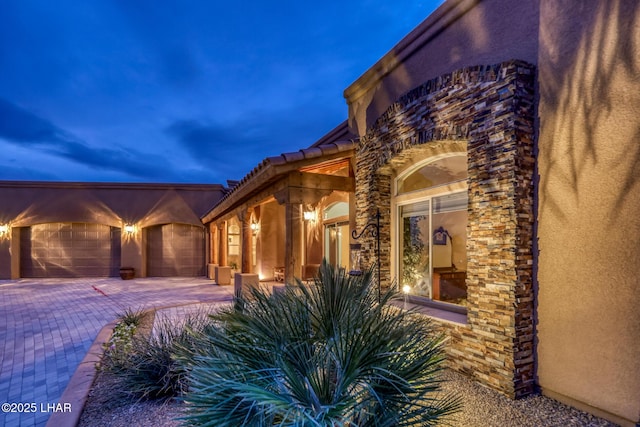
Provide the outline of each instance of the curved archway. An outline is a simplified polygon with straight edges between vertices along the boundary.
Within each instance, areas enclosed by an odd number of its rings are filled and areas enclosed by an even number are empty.
[[[535,165],[533,119],[534,67],[521,61],[510,61],[495,65],[468,67],[426,82],[398,99],[375,123],[360,140],[356,153],[356,228],[361,229],[380,212],[380,266],[382,287],[390,287],[398,277],[392,267],[395,250],[393,231],[399,229],[400,216],[393,209],[394,177],[412,163],[428,157],[458,149],[467,155],[467,210],[466,245],[467,257],[466,280],[468,307],[467,315],[458,326],[442,326],[451,330],[449,348],[451,366],[464,371],[509,396],[527,395],[535,384],[533,356],[533,248],[533,174]],[[492,356],[507,368],[497,372],[480,352],[469,352],[469,348],[501,348]],[[375,262],[375,242],[370,239],[363,242],[363,261],[370,266]]]
[[[393,213],[397,216],[394,240],[396,251],[392,270],[397,277],[404,292],[409,295],[427,298],[431,301],[436,301],[467,306],[466,272],[467,268],[466,233],[468,218],[467,157],[466,153],[452,152],[425,159],[409,165],[398,173],[394,181]],[[454,310],[452,306],[447,308]]]

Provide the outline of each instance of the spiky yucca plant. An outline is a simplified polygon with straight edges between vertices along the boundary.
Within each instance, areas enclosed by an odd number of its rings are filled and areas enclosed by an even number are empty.
[[[186,397],[188,414],[185,420],[189,425],[208,426],[390,426],[433,425],[442,417],[456,410],[459,402],[451,397],[437,394],[440,382],[437,375],[442,365],[441,337],[435,333],[425,318],[388,304],[395,294],[386,292],[379,302],[377,290],[373,288],[371,271],[359,277],[351,277],[324,262],[315,283],[308,285],[298,281],[297,287],[287,287],[284,292],[272,294],[256,288],[242,304],[212,317],[214,327],[209,330],[190,370],[190,390]]]

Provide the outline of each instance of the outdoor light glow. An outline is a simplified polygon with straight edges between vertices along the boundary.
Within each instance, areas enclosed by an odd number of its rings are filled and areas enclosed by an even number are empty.
[[[9,239],[10,237],[10,232],[9,234],[10,226],[7,224],[0,224],[0,239]]]
[[[316,219],[316,212],[314,211],[304,211],[303,215],[304,219],[304,220],[311,221],[315,221]]]
[[[259,224],[254,222],[253,221],[250,225],[251,230],[254,230],[252,231],[257,232],[259,229]]]

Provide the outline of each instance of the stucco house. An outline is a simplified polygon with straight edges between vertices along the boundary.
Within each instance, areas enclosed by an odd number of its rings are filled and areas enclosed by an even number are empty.
[[[137,277],[156,276],[205,276],[206,231],[199,218],[227,191],[222,185],[91,183],[0,181],[0,279],[15,279],[23,277],[99,277],[118,276],[120,267],[132,267]]]
[[[640,4],[634,1],[448,0],[343,92],[349,108],[349,119],[309,148],[265,159],[202,218],[211,235],[209,263],[225,265],[231,261],[263,279],[306,277],[323,256],[351,270],[350,245],[359,244],[362,268],[379,261],[381,287],[402,286],[412,300],[424,305],[448,335],[448,365],[515,399],[541,389],[544,394],[626,425],[640,423],[640,295],[637,272],[640,253],[640,188],[637,177],[640,160]],[[370,232],[355,241],[352,234],[379,220],[380,260],[377,259],[377,239]]]
[[[349,113],[345,121],[308,148],[267,158],[229,189],[218,186],[158,189],[154,196],[129,205],[121,199],[135,200],[149,188],[126,183],[116,188],[94,188],[96,184],[73,184],[7,183],[1,185],[0,232],[0,277],[18,277],[39,271],[32,255],[24,255],[35,233],[57,234],[41,224],[82,223],[101,224],[104,259],[100,272],[126,262],[139,269],[140,275],[205,275],[205,265],[229,267],[262,280],[286,282],[312,277],[322,259],[351,270],[379,265],[381,287],[399,286],[447,335],[447,365],[514,399],[537,391],[625,426],[640,426],[640,286],[637,273],[640,261],[640,119],[640,3],[635,0],[448,0],[344,91]],[[160,248],[198,247],[176,268],[163,271],[161,266],[172,262]],[[79,212],[42,204],[43,198],[62,200],[53,193],[84,201]],[[165,241],[169,225],[178,223],[183,243]]]

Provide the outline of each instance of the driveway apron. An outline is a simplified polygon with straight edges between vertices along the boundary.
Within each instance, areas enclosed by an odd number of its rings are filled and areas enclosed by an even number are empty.
[[[230,301],[232,297],[232,287],[220,287],[203,278],[148,278],[123,281],[118,278],[92,278],[88,279],[23,279],[15,281],[0,281],[0,401],[2,407],[0,414],[0,426],[44,426],[53,411],[79,411],[83,408],[70,408],[59,400],[69,380],[84,357],[101,328],[113,320],[126,309],[143,309],[176,306],[206,302],[217,302]]]

